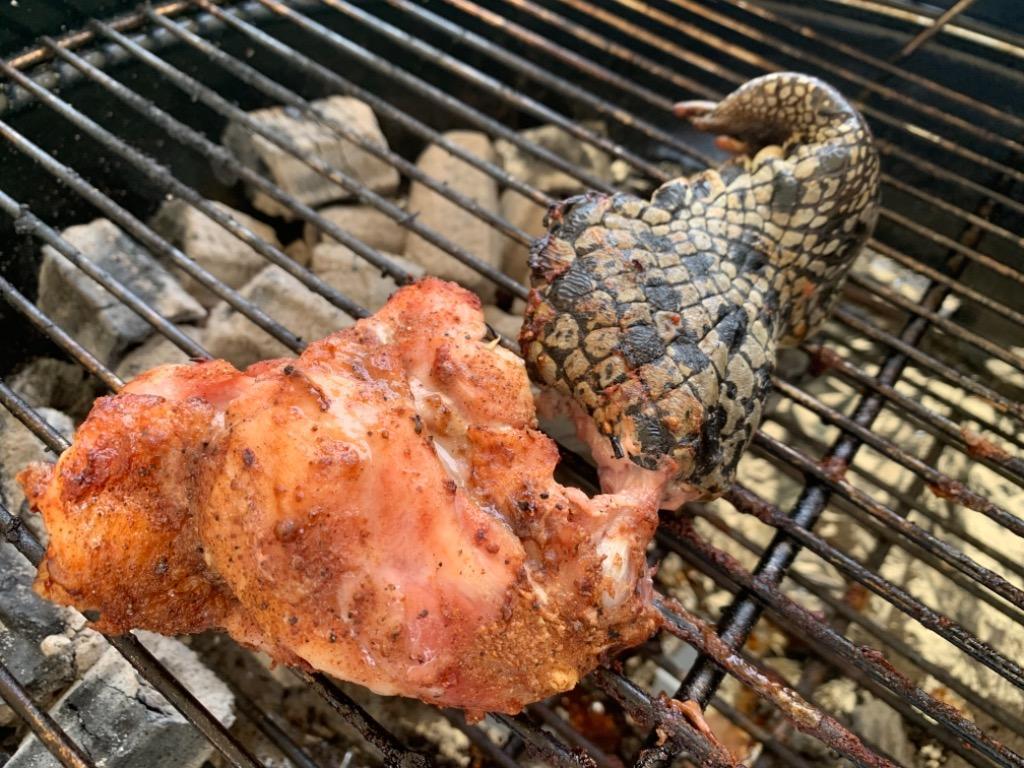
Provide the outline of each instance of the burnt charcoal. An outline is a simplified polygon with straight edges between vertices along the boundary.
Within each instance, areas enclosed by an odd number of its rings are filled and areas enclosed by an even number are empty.
[[[271,265],[266,267],[239,291],[241,295],[254,303],[287,328],[307,341],[312,341],[352,324],[353,319],[325,299],[307,288],[294,277],[277,266]],[[211,312],[204,336],[205,347],[214,357],[226,359],[237,366],[243,367],[263,359],[290,355],[288,348],[222,301]]]
[[[520,180],[555,196],[564,196],[584,191],[584,186],[578,179],[553,167],[505,139],[495,141],[495,150],[504,169]],[[556,125],[543,125],[518,132],[523,139],[538,145],[558,156],[600,178],[608,178],[610,174],[610,157],[604,152],[577,138]],[[598,121],[590,121],[581,124],[599,133],[604,133],[604,124]]]
[[[77,419],[83,417],[91,406],[94,398],[103,391],[103,385],[99,380],[91,376],[78,364],[53,358],[40,357],[29,361],[8,379],[8,384],[29,404],[35,407],[46,407],[61,411]]]
[[[31,589],[36,569],[11,545],[5,542],[0,545],[0,659],[31,695],[35,702],[45,705],[52,701],[96,661],[107,645],[102,637],[86,627],[84,618],[74,610],[55,605],[37,596]],[[14,713],[5,705],[0,704],[0,725],[15,721]]]
[[[167,338],[159,334],[154,334],[142,344],[127,353],[116,368],[116,374],[125,381],[132,379],[141,373],[159,365],[175,363],[186,363],[189,359],[189,355]],[[203,343],[204,330],[196,326],[188,325],[182,325],[177,327],[189,337],[201,344]]]
[[[487,223],[419,182],[414,181],[410,190],[408,210],[416,216],[418,222],[438,232],[477,258],[500,271],[503,237]],[[498,213],[498,188],[494,179],[436,145],[430,145],[419,158],[416,164],[422,171],[447,187],[472,199],[482,208],[492,213]],[[493,296],[494,287],[490,280],[415,233],[410,233],[406,241],[404,252],[405,257],[421,266],[432,275],[460,283],[488,299]],[[452,131],[445,134],[445,138],[477,156],[489,161],[494,160],[494,150],[488,137],[482,133],[471,131]]]
[[[49,246],[44,246],[38,286],[38,307],[105,363],[113,363],[125,349],[146,339],[154,331],[150,324]],[[92,262],[109,273],[167,319],[178,322],[198,321],[205,317],[205,310],[155,258],[107,219],[97,219],[87,224],[73,226],[63,231],[62,236]]]
[[[316,275],[350,299],[372,312],[380,308],[398,287],[390,276],[382,275],[378,268],[345,246],[333,241],[326,241],[314,246],[311,267]],[[422,267],[392,253],[384,253],[384,255],[418,279],[425,273]]]
[[[181,200],[170,200],[164,204],[151,221],[152,228],[167,239],[202,267],[231,288],[241,287],[268,263],[256,250],[236,237],[197,209]],[[230,216],[272,246],[280,247],[274,229],[268,225],[221,203],[212,203],[221,212]],[[218,297],[179,268],[171,268],[181,285],[205,307],[211,307],[217,303]]]
[[[399,175],[396,169],[345,139],[325,125],[291,108],[273,107],[249,113],[250,117],[263,127],[282,135],[301,150],[314,154],[326,163],[379,193],[390,194],[398,187]],[[225,131],[222,142],[244,164],[266,175],[285,191],[307,205],[315,206],[350,198],[350,192],[319,174],[301,160],[239,122],[231,122]],[[362,101],[342,96],[334,96],[312,103],[327,118],[350,128],[368,140],[386,149],[388,145],[372,109]],[[290,219],[295,218],[293,212],[258,189],[250,188],[249,192],[255,208],[269,215]]]
[[[375,207],[367,205],[337,205],[322,209],[318,213],[324,218],[352,236],[373,248],[390,253],[403,253],[407,236],[407,229],[399,223]],[[306,223],[304,230],[304,241],[311,250],[320,242],[337,242],[326,233],[311,223]]]
[[[52,463],[56,458],[33,433],[8,411],[2,410],[0,414],[0,500],[12,514],[19,515],[24,499],[22,491],[15,479],[16,474],[31,462],[46,461]],[[74,429],[72,419],[60,411],[41,407],[36,409],[40,417],[70,441]],[[45,540],[41,517],[30,513],[25,519],[28,525],[39,538]]]
[[[91,755],[104,758],[105,768],[197,768],[212,755],[213,747],[165,698],[148,684],[114,648],[108,648],[98,660],[51,709],[51,714],[73,740]],[[140,631],[136,634],[143,643],[169,670],[222,723],[229,725],[233,722],[234,698],[227,686],[200,662],[196,654],[179,641]],[[7,768],[55,768],[60,764],[33,735],[23,741],[7,764]]]

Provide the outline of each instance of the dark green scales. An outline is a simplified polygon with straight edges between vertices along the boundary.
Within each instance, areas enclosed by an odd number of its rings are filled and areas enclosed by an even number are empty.
[[[531,255],[533,290],[520,340],[532,377],[571,399],[631,462],[649,470],[670,467],[674,477],[665,499],[710,498],[724,492],[734,477],[737,463],[760,423],[778,345],[793,345],[818,329],[835,303],[849,267],[874,228],[879,198],[879,165],[869,129],[860,114],[832,87],[808,75],[776,73],[748,82],[719,103],[689,102],[676,109],[700,129],[726,135],[741,153],[719,168],[663,184],[648,201],[629,195],[585,194],[554,206],[548,214],[549,233],[536,244]]]

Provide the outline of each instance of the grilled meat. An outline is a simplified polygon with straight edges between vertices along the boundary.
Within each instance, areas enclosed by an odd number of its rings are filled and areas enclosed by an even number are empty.
[[[524,366],[517,357],[483,340],[486,331],[478,300],[457,286],[430,279],[399,291],[375,316],[311,344],[299,358],[263,361],[242,372],[221,361],[160,367],[138,377],[116,396],[101,398],[56,466],[35,465],[20,475],[30,502],[44,517],[51,537],[35,588],[45,597],[99,614],[95,627],[116,634],[137,627],[173,634],[221,628],[284,663],[318,669],[384,693],[417,697],[434,704],[515,713],[528,703],[569,688],[607,654],[647,638],[656,625],[644,552],[656,524],[657,492],[589,497],[553,481],[557,447],[535,428],[534,406]]]
[[[600,465],[603,490],[664,486],[663,507],[723,493],[734,476],[737,464],[761,419],[777,346],[797,343],[818,328],[834,304],[849,267],[874,227],[879,195],[878,160],[867,124],[839,93],[814,77],[780,72],[749,81],[719,103],[685,102],[675,109],[701,129],[725,135],[719,144],[742,153],[720,168],[662,185],[648,201],[629,195],[584,194],[554,206],[548,214],[549,232],[530,253],[533,287],[520,340],[532,376],[563,396]]]

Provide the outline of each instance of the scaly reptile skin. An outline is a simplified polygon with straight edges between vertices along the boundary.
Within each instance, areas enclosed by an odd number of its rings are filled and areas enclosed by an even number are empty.
[[[530,256],[533,286],[520,341],[533,378],[572,399],[616,449],[638,466],[672,476],[662,504],[721,495],[733,479],[738,462],[761,419],[777,346],[795,344],[818,328],[834,305],[849,268],[875,224],[879,194],[877,156],[866,122],[835,89],[815,78],[793,73],[776,73],[750,81],[718,103],[690,102],[677,105],[677,115],[691,118],[698,128],[733,137],[720,140],[742,153],[718,169],[666,183],[647,201],[628,195],[583,194],[556,205],[548,212],[548,234],[536,243]]]

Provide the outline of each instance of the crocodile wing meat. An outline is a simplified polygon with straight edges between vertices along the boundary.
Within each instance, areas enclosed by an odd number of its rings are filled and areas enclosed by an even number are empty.
[[[563,201],[548,212],[549,233],[531,251],[532,289],[520,341],[531,374],[566,404],[599,464],[603,490],[663,488],[662,507],[722,494],[733,479],[738,461],[761,420],[777,346],[797,343],[818,328],[836,301],[846,272],[875,225],[879,195],[879,164],[868,127],[856,110],[830,86],[805,74],[775,73],[748,82],[719,103],[685,102],[676,106],[677,115],[691,118],[698,128],[724,135],[720,144],[740,152],[722,167],[665,183],[647,201],[631,195],[588,194]]]
[[[48,598],[99,614],[94,626],[115,634],[139,627],[170,634],[222,628],[281,662],[324,671],[386,694],[398,694],[475,711],[518,712],[525,704],[569,688],[607,655],[647,638],[656,625],[644,552],[656,524],[657,493],[588,496],[553,481],[557,447],[537,429],[530,386],[521,359],[484,339],[486,329],[477,298],[457,286],[429,279],[401,290],[374,316],[312,344],[298,358],[264,361],[241,373],[222,361],[158,367],[134,380],[115,396],[100,399],[57,465],[34,465],[20,475],[31,503],[43,516],[51,537],[35,588]]]

